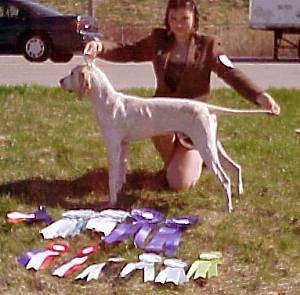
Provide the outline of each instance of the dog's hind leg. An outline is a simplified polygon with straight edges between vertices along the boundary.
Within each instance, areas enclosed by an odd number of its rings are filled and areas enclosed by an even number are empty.
[[[231,192],[231,183],[230,179],[225,172],[222,165],[220,161],[217,143],[217,119],[216,115],[210,114],[206,127],[207,129],[207,140],[206,142],[207,146],[205,147],[206,151],[205,155],[211,158],[206,163],[207,167],[216,175],[223,188],[224,194],[227,199],[227,208],[230,213],[233,209],[232,205]]]
[[[190,133],[190,136],[196,148],[199,152],[206,166],[217,178],[223,189],[224,194],[226,199],[227,208],[230,213],[233,209],[232,205],[231,192],[231,183],[230,179],[226,174],[222,166],[218,155],[218,151],[216,135],[216,128],[217,126],[215,118],[213,116],[209,116],[206,118],[202,118],[204,129],[198,136],[194,134]]]
[[[233,209],[232,205],[231,192],[231,183],[230,179],[226,174],[221,164],[219,159],[217,146],[215,141],[210,141],[210,144],[205,140],[205,136],[201,136],[199,142],[193,140],[195,147],[199,152],[207,168],[215,175],[223,190],[226,201],[228,211],[231,212]]]
[[[221,185],[223,189],[224,193],[224,194],[226,197],[226,202],[229,213],[233,210],[231,195],[231,183],[230,179],[226,174],[221,165],[219,161],[214,161],[213,158],[209,159],[205,159],[204,157],[204,161],[207,167],[215,174]]]
[[[242,170],[240,165],[233,161],[230,157],[226,152],[223,147],[220,141],[218,139],[217,141],[217,145],[219,158],[223,168],[230,170],[229,171],[234,174],[236,181],[237,190],[237,194],[239,195],[243,194],[243,189],[242,174]]]

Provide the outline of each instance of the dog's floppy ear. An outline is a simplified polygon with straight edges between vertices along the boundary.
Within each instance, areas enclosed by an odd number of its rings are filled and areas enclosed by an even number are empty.
[[[91,78],[90,73],[87,69],[83,69],[83,70],[80,74],[80,87],[83,93],[84,92],[85,92],[91,89]]]

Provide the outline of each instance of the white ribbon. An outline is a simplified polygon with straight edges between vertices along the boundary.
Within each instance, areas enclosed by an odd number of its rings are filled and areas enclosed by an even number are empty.
[[[82,265],[83,264],[87,261],[88,257],[89,256],[85,256],[81,257],[76,257],[69,261],[69,262],[62,265],[55,270],[54,270],[52,274],[53,276],[64,277],[68,271],[70,271],[73,267]]]
[[[157,283],[162,283],[162,284],[170,282],[174,283],[176,285],[181,285],[189,281],[185,273],[184,267],[185,268],[187,264],[184,262],[180,260],[176,259],[166,259],[163,264],[167,267],[161,271],[157,276],[155,279],[156,284]]]
[[[118,223],[118,222],[112,219],[105,217],[96,217],[98,218],[93,218],[88,221],[86,225],[86,229],[88,229],[93,230],[97,232],[104,233],[105,236],[108,236],[114,229]]]
[[[106,262],[98,264],[94,264],[89,266],[79,274],[75,277],[75,280],[84,279],[88,282],[93,279],[96,280],[98,279],[100,274],[102,270],[106,264]]]
[[[95,211],[91,210],[70,210],[63,213],[62,216],[63,218],[51,224],[47,227],[41,230],[40,232],[43,236],[44,239],[53,239],[59,237],[65,238],[65,237],[78,235],[82,229],[86,222],[83,222],[95,214]]]
[[[80,233],[82,226],[82,222],[76,219],[64,218],[61,219],[51,224],[45,228],[40,231],[44,239],[53,239],[59,237],[65,238],[66,237],[70,236],[74,236]]]
[[[32,268],[36,270],[39,270],[41,267],[46,258],[50,257],[51,256],[59,256],[61,253],[55,251],[49,250],[45,250],[47,251],[39,252],[37,253],[32,256],[26,266],[26,269],[30,269]]]
[[[69,210],[63,213],[62,212],[62,217],[78,219],[85,219],[85,220],[89,219],[94,216],[100,213],[93,210],[87,209],[80,209],[78,210]]]
[[[113,262],[117,263],[119,262],[123,262],[124,260],[123,258],[119,258],[115,257],[117,258],[111,258],[106,262],[95,264],[89,266],[79,274],[75,277],[75,280],[84,279],[88,282],[91,280],[97,280],[99,277],[103,269],[107,263],[108,262]]]
[[[144,282],[153,281],[154,281],[155,277],[155,263],[159,263],[163,260],[162,259],[161,257],[155,254],[149,253],[144,253],[139,256],[140,261],[139,262],[129,263],[123,268],[120,274],[120,277],[124,278],[126,277],[135,270],[143,270],[143,272]]]
[[[111,218],[119,222],[123,222],[129,215],[130,217],[130,213],[126,211],[122,210],[111,209],[107,209],[100,212],[100,214],[101,217],[106,217]]]
[[[129,216],[128,212],[121,210],[108,209],[98,212],[91,210],[70,210],[63,213],[62,216],[63,218],[53,223],[40,231],[44,239],[53,239],[59,237],[64,238],[70,236],[72,237],[79,234],[83,229],[92,229],[98,232],[103,232],[106,236],[113,230],[118,223],[122,222]]]
[[[86,229],[95,230],[93,231],[105,233],[103,234],[107,236],[113,231],[117,224],[123,222],[129,215],[129,213],[125,211],[121,210],[108,209],[100,212],[96,217],[92,218],[88,221],[86,225]]]

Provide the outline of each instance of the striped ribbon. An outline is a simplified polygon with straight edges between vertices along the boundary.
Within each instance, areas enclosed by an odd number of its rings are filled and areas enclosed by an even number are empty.
[[[31,269],[38,270],[46,269],[54,258],[61,255],[61,254],[69,252],[70,250],[68,245],[64,243],[52,243],[47,246],[47,249],[44,250],[40,249],[42,250],[35,249],[27,252],[18,257],[17,262],[22,265],[27,269]]]
[[[81,269],[85,267],[85,264],[88,259],[90,255],[98,251],[99,249],[99,245],[95,243],[91,243],[86,246],[79,248],[75,257],[74,257],[68,262],[62,265],[53,271],[52,274],[54,276],[63,277],[67,277],[74,273],[76,271]]]

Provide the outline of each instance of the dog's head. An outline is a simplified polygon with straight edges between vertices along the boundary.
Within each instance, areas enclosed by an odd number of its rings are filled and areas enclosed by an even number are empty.
[[[72,69],[70,74],[59,81],[61,87],[65,90],[70,92],[74,92],[79,98],[81,98],[83,94],[87,93],[91,88],[91,68],[87,65],[79,65]]]

